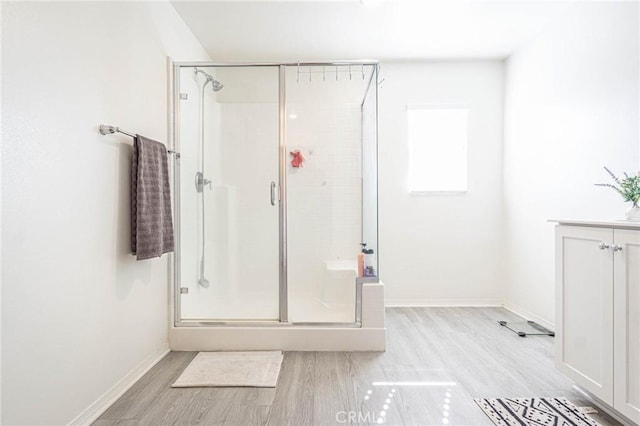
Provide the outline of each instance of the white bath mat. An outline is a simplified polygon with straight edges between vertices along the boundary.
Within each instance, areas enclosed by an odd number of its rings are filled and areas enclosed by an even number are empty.
[[[249,351],[245,352],[200,352],[186,368],[178,379],[173,383],[172,387],[275,387],[277,382],[283,358],[282,351]]]

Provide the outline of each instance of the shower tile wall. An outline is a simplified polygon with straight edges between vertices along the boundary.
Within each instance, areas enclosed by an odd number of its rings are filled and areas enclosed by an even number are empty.
[[[361,237],[361,157],[360,104],[336,104],[321,102],[290,102],[287,106],[287,151],[300,150],[305,158],[302,168],[294,168],[288,163],[288,272],[290,321],[301,322],[325,321],[330,322],[353,322],[355,318],[355,264]],[[336,269],[336,261],[342,261],[343,269]],[[352,269],[344,268],[348,261]]]
[[[206,264],[210,265],[208,274],[215,280],[216,286],[212,285],[210,302],[222,318],[238,319],[257,318],[278,319],[279,251],[278,207],[270,204],[270,181],[277,181],[278,161],[278,104],[258,103],[220,103],[220,119],[218,123],[221,143],[217,157],[223,159],[215,176],[212,201],[208,202],[211,213],[207,219],[207,251]],[[207,161],[216,161],[212,157]]]

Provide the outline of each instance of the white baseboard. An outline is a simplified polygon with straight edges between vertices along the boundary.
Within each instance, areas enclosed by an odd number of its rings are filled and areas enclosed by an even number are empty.
[[[120,397],[147,372],[165,356],[171,350],[168,348],[164,348],[159,351],[147,357],[86,409],[68,424],[71,426],[90,425],[116,401]]]
[[[607,404],[602,401],[598,398],[588,392],[577,385],[574,385],[573,388],[580,393],[587,399],[593,403],[596,407],[603,411],[610,416],[623,425],[627,425],[631,426],[637,424],[629,419],[625,416],[615,410]]]
[[[385,307],[501,307],[503,304],[501,300],[493,299],[385,299]]]
[[[508,303],[506,303],[502,306],[509,311],[524,318],[526,320],[533,321],[552,331],[555,329],[554,324],[535,314],[519,306]]]

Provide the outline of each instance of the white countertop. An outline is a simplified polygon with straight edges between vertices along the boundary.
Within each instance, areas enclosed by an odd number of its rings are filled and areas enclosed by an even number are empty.
[[[629,221],[622,219],[619,220],[613,219],[589,220],[587,219],[551,219],[547,222],[552,222],[564,225],[583,226],[604,227],[623,228],[640,229],[640,222]]]

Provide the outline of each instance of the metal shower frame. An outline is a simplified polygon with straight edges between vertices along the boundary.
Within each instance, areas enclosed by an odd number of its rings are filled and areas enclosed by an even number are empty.
[[[361,327],[362,307],[362,286],[364,282],[378,281],[378,278],[356,278],[356,302],[355,323],[289,322],[288,317],[287,247],[287,236],[286,157],[286,68],[294,66],[309,66],[334,67],[347,66],[372,66],[373,70],[365,89],[363,106],[372,83],[375,82],[376,162],[376,170],[378,166],[377,138],[378,128],[378,94],[379,60],[368,60],[285,62],[225,63],[209,62],[173,62],[169,57],[169,103],[174,107],[169,110],[171,149],[180,152],[180,139],[179,135],[180,123],[180,68],[205,67],[278,67],[279,77],[279,204],[279,320],[262,320],[196,321],[181,319],[181,289],[180,285],[181,279],[180,267],[181,255],[180,238],[176,238],[172,266],[173,287],[170,298],[172,303],[173,327],[186,327],[237,326],[241,327],[284,326],[357,327]],[[174,205],[174,232],[180,236],[180,155],[175,155],[173,163]],[[376,197],[376,218],[378,215],[378,202]],[[378,223],[376,219],[376,235],[378,235]]]

